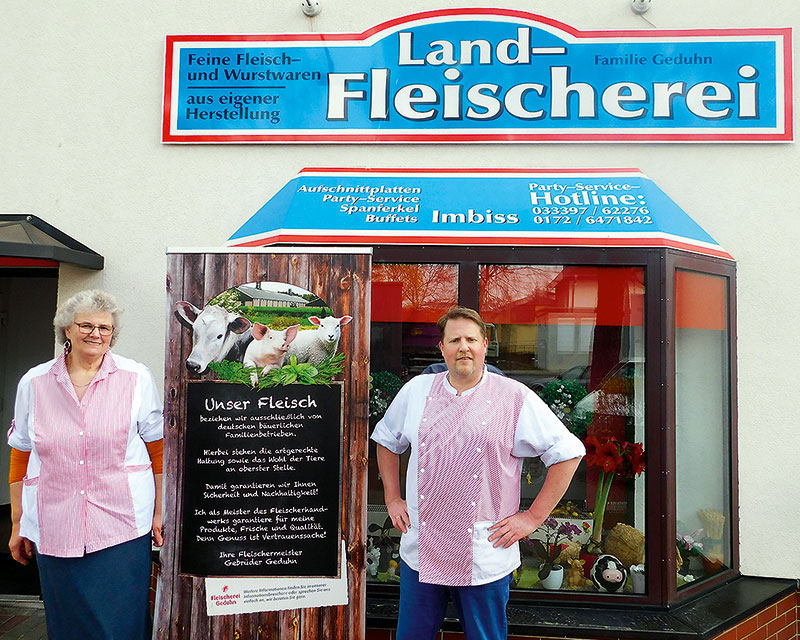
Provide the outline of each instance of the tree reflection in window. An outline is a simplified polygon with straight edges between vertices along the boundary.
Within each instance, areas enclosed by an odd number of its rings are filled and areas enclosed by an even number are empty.
[[[450,308],[458,302],[458,269],[457,265],[439,264],[405,264],[388,263],[373,265],[372,277],[373,283],[394,284],[394,288],[377,286],[378,296],[373,289],[373,304],[382,309],[388,305],[396,309],[399,295],[401,317],[384,316],[376,319],[373,311],[373,320],[383,321],[424,322],[434,322]]]

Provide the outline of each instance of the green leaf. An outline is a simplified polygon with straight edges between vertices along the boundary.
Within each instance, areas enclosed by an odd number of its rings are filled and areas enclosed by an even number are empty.
[[[546,563],[540,566],[539,573],[539,577],[541,581],[547,578],[551,572],[553,566],[549,563]]]
[[[541,541],[537,539],[533,539],[532,544],[534,552],[534,555],[546,561],[549,557],[547,550]]]

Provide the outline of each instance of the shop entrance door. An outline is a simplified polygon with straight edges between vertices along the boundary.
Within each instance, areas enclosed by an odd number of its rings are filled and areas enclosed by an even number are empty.
[[[4,440],[0,450],[0,512],[0,594],[40,595],[38,575],[34,565],[24,567],[12,560],[7,545],[10,532],[10,515],[9,492],[7,481],[10,453],[10,449],[5,443],[5,436],[13,417],[17,381],[30,367],[53,358],[53,329],[52,320],[56,309],[58,274],[56,269],[21,268],[0,270],[0,425]]]

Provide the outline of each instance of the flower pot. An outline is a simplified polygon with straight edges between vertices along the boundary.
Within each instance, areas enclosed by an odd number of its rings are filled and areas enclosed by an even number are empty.
[[[597,554],[589,553],[582,549],[580,550],[579,557],[580,559],[585,561],[583,566],[584,576],[589,579],[590,576],[590,571],[598,556]]]
[[[544,589],[553,590],[557,590],[561,588],[564,576],[564,568],[560,565],[554,565],[547,577],[541,580],[541,584]]]
[[[633,593],[638,594],[644,594],[646,590],[645,564],[639,564],[630,566],[630,574]]]

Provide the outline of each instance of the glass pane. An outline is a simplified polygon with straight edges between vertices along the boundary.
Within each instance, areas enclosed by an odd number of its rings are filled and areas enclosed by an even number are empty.
[[[369,411],[371,429],[377,423],[403,383],[411,377],[420,373],[429,365],[443,361],[438,346],[440,339],[436,323],[447,310],[458,303],[458,266],[441,264],[374,264],[372,270],[371,368],[372,380]],[[378,475],[374,443],[370,442],[368,493],[368,562],[367,579],[371,581],[394,582],[398,577],[400,532],[391,527],[384,504],[383,489]],[[409,452],[401,457],[401,488],[405,490],[405,476]]]
[[[618,574],[621,581],[603,586],[611,593],[643,593],[644,534],[645,530],[644,479],[644,272],[643,268],[482,265],[480,269],[480,313],[493,329],[496,352],[488,360],[538,393],[568,428],[586,443],[588,454],[575,476],[567,493],[549,521],[522,544],[523,566],[515,574],[515,588],[541,590],[548,556],[564,567],[563,577],[555,589],[595,591],[599,588],[588,578],[590,567],[600,552],[615,555],[625,569]],[[522,509],[528,508],[541,488],[546,471],[539,459],[528,459],[522,464]],[[635,585],[630,575],[630,567],[637,565]]]
[[[676,320],[675,332],[676,374],[676,462],[677,540],[679,555],[678,588],[731,566],[730,501],[730,385],[727,280],[722,277],[680,270],[676,274],[675,288]]]

